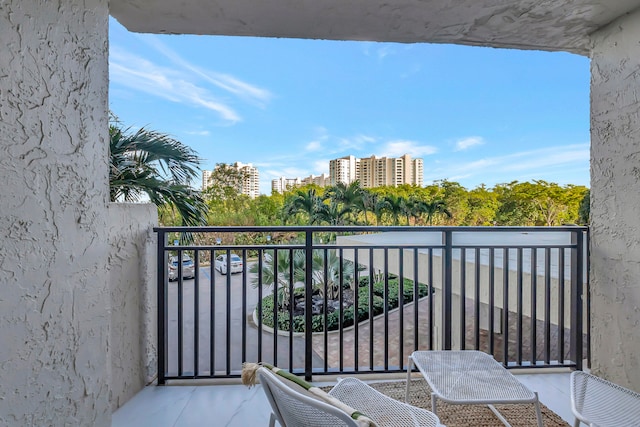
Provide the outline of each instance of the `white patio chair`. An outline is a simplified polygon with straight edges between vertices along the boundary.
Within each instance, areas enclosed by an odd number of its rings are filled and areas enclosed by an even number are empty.
[[[640,426],[640,394],[593,375],[580,371],[574,371],[571,375],[571,393],[572,411],[575,416],[574,427],[579,427],[581,422],[593,427],[635,427]]]
[[[358,427],[365,425],[376,425],[382,427],[399,427],[422,426],[436,427],[441,425],[437,416],[430,412],[395,400],[375,390],[359,380],[354,378],[347,378],[340,381],[328,394],[342,403],[356,410],[364,416],[356,419],[342,409],[321,400],[317,396],[300,386],[272,372],[267,368],[261,367],[258,371],[258,376],[273,411],[270,421],[270,427],[274,427],[276,419],[282,427],[333,427],[337,426]],[[370,424],[370,419],[375,424]]]

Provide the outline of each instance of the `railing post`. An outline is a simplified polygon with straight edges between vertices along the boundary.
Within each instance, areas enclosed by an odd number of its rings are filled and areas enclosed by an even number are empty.
[[[167,313],[165,287],[167,264],[164,248],[167,243],[167,233],[163,230],[157,229],[157,254],[156,258],[157,268],[157,365],[158,385],[165,385],[166,363],[166,327]]]
[[[443,257],[443,276],[442,299],[442,350],[451,350],[452,346],[452,278],[453,274],[452,269],[452,253],[453,249],[452,234],[452,230],[445,230],[444,235],[445,241]]]
[[[572,314],[571,325],[571,342],[577,370],[583,370],[583,290],[584,249],[583,230],[577,230],[572,232],[572,239],[571,244],[575,246],[571,251],[572,276],[571,281],[571,310]]]
[[[312,378],[313,347],[312,336],[312,295],[313,291],[312,287],[313,247],[313,232],[310,230],[306,230],[305,233],[305,379],[309,382]]]

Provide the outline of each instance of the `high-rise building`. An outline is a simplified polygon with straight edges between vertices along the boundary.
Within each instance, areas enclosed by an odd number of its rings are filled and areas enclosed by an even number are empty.
[[[272,193],[283,193],[289,190],[302,184],[302,180],[299,178],[290,178],[280,177],[280,178],[272,180]]]
[[[203,191],[207,188],[213,184],[212,179],[213,171],[206,170],[202,170],[202,189]]]
[[[318,176],[312,175],[302,179],[302,185],[314,184],[320,187],[324,187],[330,185],[331,180],[329,175],[323,173],[323,174]]]
[[[225,167],[230,167],[241,173],[241,177],[233,186],[237,187],[238,193],[247,195],[252,198],[255,198],[259,196],[259,170],[251,164],[244,164],[240,162],[236,162],[231,165],[225,165]],[[215,178],[215,170],[221,166],[217,165],[214,171],[203,171],[202,179],[203,181],[203,190],[215,184],[214,180]]]
[[[334,185],[339,182],[349,184],[357,179],[363,188],[372,188],[382,186],[396,186],[404,184],[415,185],[423,185],[423,160],[420,158],[412,159],[410,155],[406,154],[398,158],[382,157],[370,156],[372,157],[356,159],[352,156],[348,156],[330,161],[330,168],[331,184]]]
[[[340,182],[345,184],[349,184],[357,179],[359,162],[360,160],[351,155],[329,161],[330,163],[330,179],[331,185],[335,185]]]
[[[318,176],[313,175],[303,178],[289,178],[281,177],[277,179],[272,180],[272,193],[274,192],[283,193],[294,188],[299,186],[313,184],[322,187],[328,186],[330,183],[330,179],[327,174],[323,174]]]

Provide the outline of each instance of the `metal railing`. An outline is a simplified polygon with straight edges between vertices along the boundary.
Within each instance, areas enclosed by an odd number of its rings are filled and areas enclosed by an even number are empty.
[[[588,311],[588,229],[581,227],[316,227],[157,227],[158,376],[160,385],[171,379],[239,377],[243,362],[265,361],[305,376],[367,372],[404,372],[411,351],[435,349],[478,349],[491,354],[507,368],[536,367],[570,367],[582,370],[583,359],[589,359]],[[170,256],[182,260],[170,278],[168,265]],[[180,235],[191,232],[196,243],[180,244]]]

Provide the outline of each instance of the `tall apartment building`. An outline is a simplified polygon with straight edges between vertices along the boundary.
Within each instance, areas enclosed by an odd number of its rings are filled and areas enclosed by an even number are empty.
[[[406,154],[398,158],[382,157],[370,156],[372,157],[356,159],[352,156],[348,156],[330,161],[330,168],[331,184],[334,185],[338,182],[348,184],[356,180],[359,180],[363,188],[372,188],[382,186],[396,186],[404,184],[417,185],[423,185],[423,159],[420,158],[412,159],[410,155]]]
[[[259,196],[259,170],[251,164],[244,164],[240,162],[236,162],[233,164],[228,166],[235,169],[240,172],[242,172],[242,178],[239,182],[235,183],[240,194],[245,194],[252,198],[255,198]],[[215,183],[213,181],[215,176],[214,172],[220,166],[216,166],[214,171],[203,171],[202,176],[202,186],[203,190]]]
[[[358,179],[359,158],[357,159],[351,155],[329,161],[330,163],[329,167],[330,171],[330,179],[331,185],[335,185],[339,182],[349,184]]]
[[[295,187],[305,185],[314,184],[320,187],[324,187],[330,185],[330,179],[327,174],[323,174],[318,176],[312,175],[305,178],[289,178],[281,177],[277,179],[272,180],[272,193],[278,192],[279,193],[283,193]]]
[[[203,191],[214,183],[212,181],[213,177],[213,171],[207,170],[203,170],[202,173],[202,189]]]
[[[318,176],[312,175],[308,177],[302,179],[302,185],[314,184],[320,187],[322,187],[329,186],[331,182],[330,177],[329,175],[323,173],[323,174]]]
[[[302,185],[302,180],[299,178],[290,178],[280,177],[280,178],[272,180],[271,184],[272,193],[283,193],[295,187]]]

